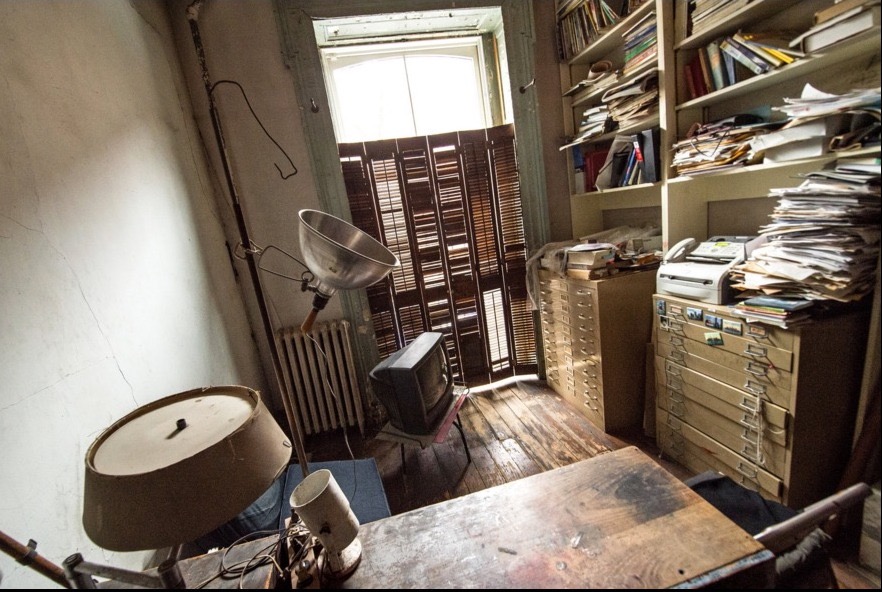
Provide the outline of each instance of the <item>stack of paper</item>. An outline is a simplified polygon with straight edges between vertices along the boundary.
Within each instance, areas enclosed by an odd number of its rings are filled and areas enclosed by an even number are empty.
[[[604,93],[602,100],[608,107],[610,116],[620,128],[624,128],[637,122],[657,112],[659,96],[658,79],[658,72],[655,68],[639,75],[632,79],[611,88]]]
[[[797,187],[773,189],[769,195],[780,197],[771,217],[773,222],[760,228],[760,233],[767,236],[767,243],[755,249],[745,263],[734,268],[732,274],[733,286],[749,295],[768,295],[840,302],[858,301],[873,290],[880,245],[880,196],[880,166],[861,159],[853,165],[845,158],[831,168],[807,174],[803,183]]]
[[[739,125],[734,121],[724,125],[705,125],[690,136],[674,145],[675,153],[671,162],[679,175],[696,175],[724,170],[730,168],[743,166],[750,162],[752,155],[751,142],[758,134],[767,132],[771,124],[761,122]]]
[[[782,112],[791,118],[806,118],[844,112],[855,109],[866,108],[872,108],[879,109],[881,87],[870,89],[855,89],[842,95],[838,95],[824,92],[815,88],[809,84],[805,84],[800,98],[783,98],[785,105],[771,108],[774,110]]]

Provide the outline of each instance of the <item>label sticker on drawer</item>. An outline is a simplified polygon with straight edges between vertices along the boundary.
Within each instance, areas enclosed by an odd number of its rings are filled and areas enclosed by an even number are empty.
[[[681,306],[672,304],[670,307],[670,311],[669,312],[671,316],[681,316],[682,318],[682,310]]]
[[[708,327],[721,330],[723,327],[723,318],[712,315],[705,315],[705,325]]]
[[[703,317],[703,309],[699,308],[687,307],[686,312],[687,310],[687,318],[690,320],[702,321]]]
[[[768,332],[767,328],[761,325],[755,324],[749,324],[747,328],[747,335],[758,338],[768,338]]]
[[[656,301],[656,311],[658,315],[665,316],[666,314],[666,302],[663,300],[660,300]]]
[[[742,325],[740,321],[729,320],[724,318],[722,321],[722,329],[724,332],[736,335],[743,335]]]
[[[723,345],[723,340],[722,335],[718,332],[704,332],[705,343],[712,346]]]

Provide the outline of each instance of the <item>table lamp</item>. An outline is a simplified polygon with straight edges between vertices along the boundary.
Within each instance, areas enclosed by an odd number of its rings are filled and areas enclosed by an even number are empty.
[[[310,533],[320,541],[327,564],[322,568],[322,572],[334,580],[341,580],[353,572],[360,562],[362,551],[361,543],[357,538],[359,523],[347,499],[330,471],[326,469],[319,469],[306,477],[293,491],[290,497],[291,508],[300,518]]]
[[[106,429],[86,451],[83,524],[88,537],[101,547],[115,551],[130,551],[175,547],[198,538],[234,518],[264,493],[288,465],[291,455],[291,443],[262,401],[257,391],[241,386],[218,386],[191,390],[166,397],[138,408]],[[73,588],[95,587],[91,575],[103,576],[140,585],[150,585],[149,579],[153,577],[153,587],[185,587],[173,560],[159,567],[159,586],[156,576],[87,563],[76,553],[64,561],[65,573]]]
[[[316,316],[324,307],[337,290],[363,288],[378,282],[400,264],[398,258],[386,247],[366,233],[341,219],[317,210],[304,209],[299,211],[299,244],[306,266],[316,278],[307,288],[315,292],[312,310],[301,327],[301,331],[308,332]]]

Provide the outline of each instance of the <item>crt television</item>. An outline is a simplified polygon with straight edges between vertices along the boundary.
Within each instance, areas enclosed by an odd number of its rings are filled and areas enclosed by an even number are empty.
[[[410,343],[376,365],[369,375],[375,393],[387,412],[392,426],[408,434],[425,435],[432,433],[444,416],[452,401],[453,393],[453,382],[442,332],[424,332]]]

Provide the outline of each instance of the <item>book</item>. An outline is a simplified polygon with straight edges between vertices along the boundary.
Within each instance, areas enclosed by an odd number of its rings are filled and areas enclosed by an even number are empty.
[[[728,86],[735,84],[739,81],[736,71],[735,62],[734,58],[730,54],[720,51],[720,54],[723,60],[724,70]]]
[[[695,98],[706,95],[709,91],[705,83],[699,60],[699,54],[697,53],[687,64],[687,68],[688,68],[695,87],[696,95],[692,98]]]
[[[708,55],[708,60],[714,84],[714,89],[719,90],[727,86],[718,41],[712,41],[705,47]]]
[[[639,133],[639,139],[643,157],[643,182],[650,183],[654,183],[659,181],[660,161],[659,143],[660,139],[660,131],[658,127],[654,127],[647,130],[644,130]]]
[[[700,70],[705,87],[709,93],[716,90],[714,83],[709,61],[709,57],[705,48],[699,48],[697,52],[699,58]]]
[[[779,67],[791,62],[781,59],[776,53],[769,51],[764,47],[749,40],[744,37],[739,33],[733,33],[732,38],[738,43],[751,51],[761,59],[766,61],[774,67]],[[788,57],[789,61],[793,60]]]
[[[720,50],[729,54],[737,61],[754,74],[763,74],[768,68],[765,69],[759,66],[752,60],[738,47],[728,38],[720,42]]]
[[[838,0],[836,3],[824,9],[815,12],[814,17],[814,23],[817,24],[823,23],[832,19],[843,13],[863,5],[867,4],[870,0]]]
[[[768,296],[756,296],[741,301],[739,305],[755,306],[778,309],[785,311],[792,311],[804,309],[813,305],[812,300],[807,300],[795,298],[788,298]]]
[[[596,185],[597,177],[607,158],[609,149],[608,148],[598,148],[584,155],[585,163],[585,185],[584,190],[587,192],[595,191],[597,189]]]
[[[872,3],[853,9],[840,15],[809,29],[806,33],[794,39],[791,43],[791,47],[799,47],[804,53],[812,53],[828,47],[855,35],[880,27],[880,2],[876,0]]]
[[[761,69],[763,73],[772,69],[773,65],[758,54],[753,49],[748,46],[743,44],[737,39],[738,35],[736,34],[727,38],[730,43],[736,47],[747,57]]]

